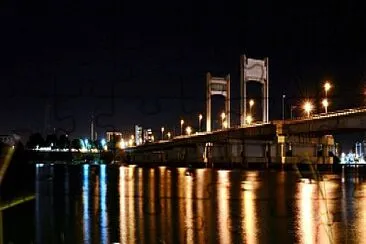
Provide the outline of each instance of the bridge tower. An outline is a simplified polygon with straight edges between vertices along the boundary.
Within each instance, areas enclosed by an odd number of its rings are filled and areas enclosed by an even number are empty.
[[[227,128],[230,128],[230,74],[229,74],[225,77],[212,77],[209,71],[206,75],[206,131],[209,132],[211,131],[211,96],[216,95],[221,95],[225,97],[225,117],[227,125]]]
[[[269,85],[268,64],[268,57],[262,60],[258,59],[254,59],[248,58],[242,54],[240,62],[240,80],[241,78],[240,85],[241,94],[240,105],[240,116],[241,126],[246,125],[247,107],[247,95],[246,86],[248,81],[254,81],[258,82],[262,84],[262,98],[263,118],[263,122],[266,123],[269,121],[269,88],[268,83]]]

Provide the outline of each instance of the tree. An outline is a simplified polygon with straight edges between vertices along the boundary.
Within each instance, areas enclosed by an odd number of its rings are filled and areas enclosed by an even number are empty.
[[[61,134],[63,135],[60,135],[58,142],[58,147],[61,148],[66,149],[64,148],[69,148],[70,146],[70,141],[68,137],[69,136],[65,134]]]
[[[56,147],[58,143],[58,139],[56,134],[50,134],[48,135],[47,135],[45,144],[46,144],[47,147]]]
[[[37,147],[37,146],[41,147],[45,145],[45,142],[41,134],[39,133],[35,133],[31,135],[30,136],[27,143],[26,144],[27,148],[29,148],[33,149]]]
[[[80,139],[73,139],[71,143],[71,147],[74,149],[79,150],[81,149],[81,146]]]

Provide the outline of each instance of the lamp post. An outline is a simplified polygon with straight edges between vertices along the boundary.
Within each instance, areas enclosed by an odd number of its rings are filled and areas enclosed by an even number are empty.
[[[326,98],[322,100],[322,105],[323,105],[325,109],[325,113],[327,113],[327,108],[329,104],[327,98]]]
[[[161,136],[161,140],[164,140],[164,127],[161,127],[161,134],[162,132]]]
[[[184,121],[182,118],[180,122],[180,127],[181,133],[179,134],[183,135],[183,129]]]
[[[202,118],[203,118],[202,114],[199,114],[198,118],[199,116],[199,132],[201,132]]]
[[[297,106],[291,106],[290,113],[290,118],[293,119],[293,110],[297,108]]]
[[[323,107],[324,105],[325,113],[327,113],[327,108],[329,104],[327,97],[328,91],[330,90],[331,86],[330,82],[326,81],[324,85],[325,97],[322,102]]]

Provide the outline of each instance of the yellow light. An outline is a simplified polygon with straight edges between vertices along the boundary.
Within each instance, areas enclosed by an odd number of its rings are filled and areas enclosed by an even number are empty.
[[[189,126],[187,126],[186,128],[186,132],[189,136],[192,132],[192,128]]]
[[[254,104],[254,100],[252,99],[250,99],[249,104],[251,108]]]
[[[131,135],[131,140],[134,140],[134,135]]]
[[[331,88],[331,84],[327,81],[324,85],[324,88],[326,92]]]
[[[222,120],[224,120],[226,116],[227,115],[223,112],[222,114],[221,112],[221,116]]]
[[[327,99],[323,99],[322,104],[324,107],[328,107],[329,104]]]
[[[253,120],[252,116],[250,114],[246,116],[246,118],[247,124],[251,124]]]
[[[308,117],[310,116],[310,115],[311,110],[312,112],[313,106],[310,101],[306,101],[304,104],[303,108],[306,113],[307,113]]]
[[[224,121],[223,123],[223,127],[226,128],[227,128],[227,121]]]
[[[180,122],[181,126],[182,125],[184,124],[184,120],[182,119]]]
[[[169,132],[167,134],[169,140],[171,137],[171,133]]]
[[[199,120],[202,120],[203,117],[202,114],[199,114]]]

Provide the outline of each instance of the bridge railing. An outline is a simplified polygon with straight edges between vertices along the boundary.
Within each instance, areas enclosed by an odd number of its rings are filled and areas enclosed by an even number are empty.
[[[366,113],[366,106],[363,106],[363,107],[348,109],[333,111],[334,112],[322,113],[314,114],[309,117],[305,116],[301,117],[297,117],[289,120],[286,120],[285,123],[290,123],[298,121],[312,120],[317,119],[322,119],[324,118],[335,117],[350,114],[362,113]]]

